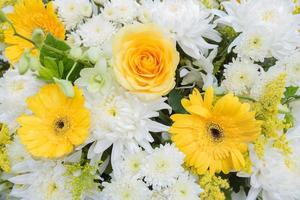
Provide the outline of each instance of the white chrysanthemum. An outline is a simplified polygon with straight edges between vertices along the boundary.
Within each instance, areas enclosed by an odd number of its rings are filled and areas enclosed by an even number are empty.
[[[10,130],[10,132],[14,132],[18,126],[16,120],[21,114],[27,112],[26,99],[30,96],[34,95],[39,89],[43,82],[38,81],[36,77],[30,72],[29,72],[24,75],[20,75],[17,69],[8,69],[2,78],[0,78],[0,122],[7,124]]]
[[[27,173],[10,178],[9,181],[15,184],[11,192],[11,196],[19,198],[23,200],[33,200],[31,199],[40,200],[58,200],[56,199],[72,200],[72,194],[68,187],[66,179],[64,175],[66,170],[64,166],[58,162],[47,161],[45,162],[41,162],[37,165],[31,167],[27,172]]]
[[[140,151],[140,152],[132,154],[129,155],[125,157],[124,161],[122,161],[121,165],[122,173],[132,177],[134,177],[138,178],[140,171],[143,166],[143,163],[145,158],[147,154],[145,151]]]
[[[167,195],[164,191],[164,189],[162,190],[154,190],[152,191],[152,195],[150,199],[151,200],[170,200]]]
[[[199,195],[202,191],[202,190],[199,185],[196,181],[194,177],[193,177],[187,173],[185,173],[179,176],[179,177],[173,185],[168,188],[165,192],[169,198],[169,199],[174,200],[199,200]]]
[[[108,21],[107,21],[100,15],[93,17],[83,24],[82,24],[78,27],[77,34],[81,37],[83,45],[87,47],[99,46],[103,45],[106,41],[111,39],[116,30],[113,24]]]
[[[126,176],[122,175],[124,176],[118,178],[115,180],[113,179],[111,183],[103,183],[104,188],[100,194],[98,199],[105,200],[149,200],[151,195],[151,192],[145,184],[141,181],[132,178],[125,175]]]
[[[11,173],[20,173],[27,170],[31,167],[35,165],[37,162],[34,160],[32,158],[25,148],[23,144],[22,145],[18,137],[14,137],[14,139],[12,143],[6,146],[7,152],[11,167]]]
[[[75,81],[75,84],[88,90],[88,92],[94,93],[98,93],[103,96],[105,96],[109,93],[113,86],[113,82],[111,70],[107,67],[107,64],[105,58],[101,58],[97,63],[94,68],[86,68],[81,70],[80,73],[80,78]]]
[[[145,6],[150,9],[147,13],[155,23],[166,29],[171,33],[172,33],[175,39],[186,54],[196,59],[200,59],[201,55],[207,55],[209,49],[213,49],[217,47],[216,45],[213,45],[204,40],[207,39],[218,42],[221,41],[221,37],[219,36],[218,32],[213,29],[217,26],[211,23],[213,17],[214,17],[208,9],[198,1],[194,0],[166,0],[162,1],[158,0],[151,2],[153,0],[145,0]]]
[[[90,158],[92,158],[94,154],[100,154],[112,145],[113,145],[111,160],[114,171],[117,170],[117,166],[119,163],[122,155],[127,152],[132,153],[139,151],[139,146],[143,147],[146,151],[151,151],[151,147],[150,142],[154,142],[150,132],[160,132],[168,130],[168,127],[150,119],[159,115],[158,111],[162,109],[170,109],[169,105],[163,102],[167,99],[162,98],[155,101],[146,103],[139,100],[137,97],[123,91],[119,92],[114,92],[112,91],[110,95],[103,100],[99,100],[96,95],[87,95],[87,103],[92,113],[92,137],[95,143],[90,149]]]
[[[151,185],[155,189],[169,186],[175,183],[177,179],[184,169],[182,167],[184,156],[174,145],[167,144],[164,146],[160,145],[160,148],[155,148],[153,152],[145,158],[143,166],[141,170],[141,175],[145,177],[144,179],[148,185]]]
[[[296,86],[300,87],[300,51],[296,51],[295,53],[289,56],[288,56],[276,63],[276,67],[281,67],[287,74],[287,86]]]
[[[125,0],[127,1],[121,0],[111,0],[104,4],[104,7],[102,11],[103,17],[107,20],[114,22],[126,24],[124,23],[132,23],[139,15],[139,7],[140,5],[134,0]]]
[[[73,28],[81,22],[86,17],[90,17],[92,13],[92,5],[89,0],[55,0],[53,4],[57,7],[59,16],[62,20],[68,29],[72,29]]]
[[[253,51],[247,53],[251,53],[255,60],[262,60],[261,56],[270,56],[263,49],[268,47],[269,53],[276,58],[280,58],[288,55],[298,47],[300,46],[300,37],[298,31],[300,28],[300,24],[299,15],[293,14],[294,6],[293,2],[290,0],[248,0],[241,1],[241,3],[235,0],[231,0],[222,3],[225,9],[226,13],[218,11],[216,11],[221,18],[217,21],[233,27],[236,32],[240,32],[239,40],[235,40],[233,46],[250,46],[245,42],[251,38],[252,33],[259,33],[256,37],[261,47],[260,52],[264,54],[260,56],[256,53],[255,57]],[[235,51],[240,54],[240,50],[244,48],[239,48]],[[247,51],[242,53],[246,55]]]
[[[260,71],[259,73],[260,66],[248,60],[244,59],[236,59],[238,60],[233,60],[233,62],[226,65],[225,66],[224,74],[225,78],[225,79],[222,83],[222,84],[227,90],[232,92],[238,95],[243,94],[247,94],[249,93],[251,88],[255,82],[256,82],[258,77],[260,76]]]
[[[293,154],[289,157],[286,157],[277,149],[268,144],[265,148],[265,151],[263,159],[258,159],[254,152],[251,148],[250,155],[251,159],[254,166],[253,169],[253,173],[251,177],[251,185],[252,187],[248,195],[248,199],[255,199],[261,190],[262,194],[264,200],[268,200],[297,199],[300,197],[300,178],[300,160],[299,156],[300,150],[299,146],[300,142],[300,127],[292,130],[288,134],[289,145],[292,149]]]
[[[233,51],[239,55],[241,57],[251,58],[252,59],[256,61],[260,61],[263,62],[265,58],[271,57],[271,51],[273,43],[272,36],[271,32],[268,32],[267,29],[257,28],[253,30],[249,29],[240,34],[230,45],[229,48],[229,52],[234,47]]]

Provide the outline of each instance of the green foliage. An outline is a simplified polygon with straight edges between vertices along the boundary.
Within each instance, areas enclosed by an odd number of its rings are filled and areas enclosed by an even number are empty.
[[[180,90],[173,89],[169,94],[168,100],[168,104],[171,106],[172,110],[176,113],[186,113],[186,112],[182,105],[181,104],[181,99],[185,98],[184,97],[184,95],[182,91]]]
[[[44,80],[48,82],[53,82],[53,78],[61,79],[65,79],[70,71],[76,60],[70,58],[69,55],[70,46],[64,41],[60,40],[56,38],[52,35],[48,34],[40,50],[40,61],[42,66],[39,70],[39,78]],[[69,78],[70,81],[73,82],[79,77],[80,70],[86,66],[82,62],[77,64],[76,69],[72,73]]]
[[[263,67],[265,71],[268,71],[268,69],[276,64],[277,59],[276,59],[272,57],[273,58],[266,58],[265,57],[264,62],[260,62],[256,63]]]
[[[233,53],[228,53],[228,48],[229,46],[232,42],[238,35],[231,27],[227,26],[217,27],[218,32],[222,33],[221,34],[222,39],[223,39],[221,43],[219,44],[218,53],[213,63],[214,67],[214,74],[215,74],[219,73],[222,68],[222,66],[230,61],[233,56]]]
[[[291,86],[289,87],[287,87],[285,93],[284,92],[285,98],[290,98],[296,95],[297,91],[298,91],[299,87]]]
[[[5,62],[2,60],[0,60],[0,77],[2,77],[4,73],[8,68],[9,70],[9,63]]]

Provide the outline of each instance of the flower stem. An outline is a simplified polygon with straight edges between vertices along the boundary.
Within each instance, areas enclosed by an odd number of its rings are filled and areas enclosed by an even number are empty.
[[[9,25],[12,27],[14,34],[14,36],[16,36],[27,41],[31,43],[35,46],[36,46],[34,42],[28,38],[18,33],[15,28],[12,22],[10,21],[8,21]]]
[[[67,76],[66,79],[68,81],[70,76],[74,70],[78,63],[76,62],[75,62],[72,67]]]

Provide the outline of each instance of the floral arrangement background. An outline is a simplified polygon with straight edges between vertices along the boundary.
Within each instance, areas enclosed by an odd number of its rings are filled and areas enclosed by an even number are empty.
[[[0,5],[1,78],[0,84],[0,199],[46,200],[86,200],[90,199],[109,200],[220,200],[231,199],[295,200],[300,199],[300,100],[300,3],[296,0],[134,0],[56,0],[52,1],[32,0],[1,0]]]

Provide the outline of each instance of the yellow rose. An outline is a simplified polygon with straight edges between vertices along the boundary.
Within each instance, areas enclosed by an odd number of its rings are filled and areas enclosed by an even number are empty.
[[[179,54],[176,49],[175,43],[162,32],[159,27],[158,27],[153,24],[137,24],[125,26],[116,35],[113,42],[113,67],[116,78],[120,84],[130,92],[139,94],[146,99],[151,99],[168,94],[168,92],[174,88],[175,84],[175,72],[180,59]]]

